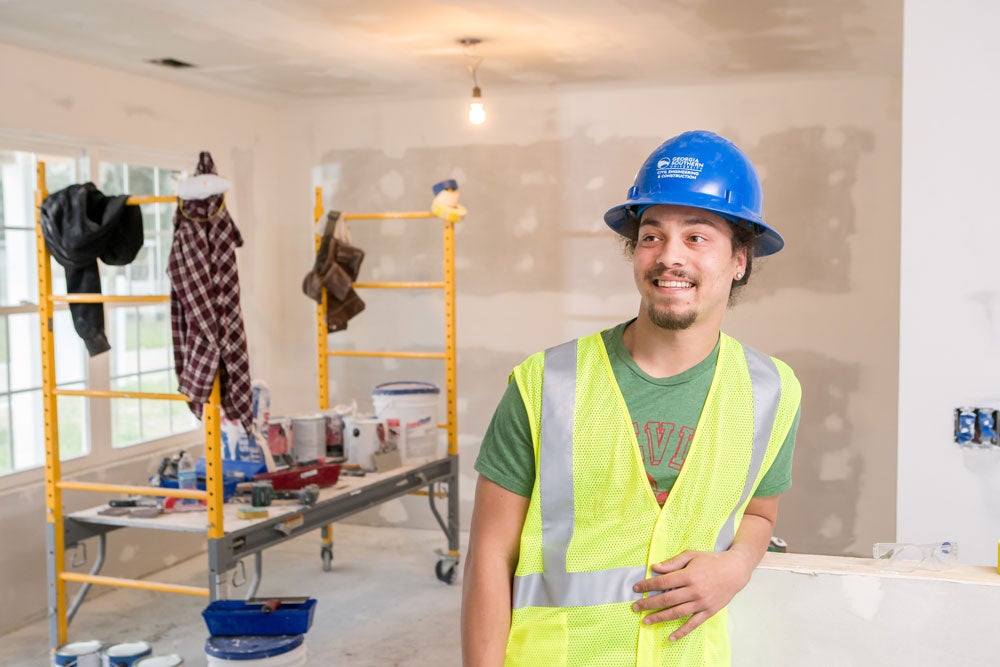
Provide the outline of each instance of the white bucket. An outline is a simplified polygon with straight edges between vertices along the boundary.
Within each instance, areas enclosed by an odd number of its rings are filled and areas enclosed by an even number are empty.
[[[152,655],[152,647],[148,642],[142,641],[115,644],[109,647],[105,650],[103,663],[104,667],[134,667],[141,658]]]
[[[295,416],[291,419],[293,435],[293,451],[296,462],[312,462],[326,456],[326,416],[321,414],[301,416]]]
[[[400,452],[403,464],[424,463],[438,458],[438,447],[437,410],[440,391],[437,386],[426,382],[391,382],[378,385],[371,394],[377,418],[385,421],[387,429],[387,444],[391,449],[394,441]]]
[[[343,418],[344,425],[343,429],[344,451],[348,464],[358,464],[362,470],[371,472],[376,470],[374,454],[379,450],[385,437],[385,430],[383,420],[377,419],[369,415],[359,415],[357,416],[347,416]]]
[[[61,667],[101,667],[102,661],[102,642],[95,640],[70,643],[58,648],[52,657],[52,664]]]
[[[145,657],[136,663],[135,667],[178,667],[183,665],[183,660],[178,654],[168,654],[170,655]]]
[[[224,638],[235,651],[216,650],[212,652],[228,656],[214,655],[206,650],[207,667],[300,667],[308,665],[308,653],[304,641],[288,651],[267,657],[255,658],[255,654],[268,654],[280,649],[255,651],[252,646],[246,650],[240,650],[239,643],[244,642],[253,642],[257,644],[269,639],[279,642],[291,638],[291,636],[265,638],[259,637],[238,637]]]

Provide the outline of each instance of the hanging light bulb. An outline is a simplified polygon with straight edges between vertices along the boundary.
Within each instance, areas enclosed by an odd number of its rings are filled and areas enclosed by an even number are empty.
[[[486,114],[480,88],[476,85],[473,89],[469,112],[469,120],[471,124],[476,125],[483,124],[486,118]]]
[[[484,123],[486,118],[486,114],[481,89],[478,84],[477,71],[482,59],[476,52],[477,45],[481,43],[481,39],[473,37],[469,37],[458,40],[463,48],[463,52],[467,57],[471,58],[475,61],[467,66],[472,76],[473,84],[472,96],[470,101],[469,114],[469,120],[472,125],[480,125]]]

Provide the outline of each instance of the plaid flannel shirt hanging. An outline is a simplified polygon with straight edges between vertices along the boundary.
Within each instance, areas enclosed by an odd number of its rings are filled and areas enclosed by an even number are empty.
[[[235,248],[242,246],[243,240],[225,205],[224,194],[197,200],[179,200],[174,219],[174,233],[167,271],[171,284],[171,318],[174,358],[180,393],[189,397],[191,410],[201,419],[203,406],[209,400],[215,374],[220,373],[221,403],[227,417],[239,421],[248,433],[252,432],[252,402],[247,343],[240,305],[240,294]]]

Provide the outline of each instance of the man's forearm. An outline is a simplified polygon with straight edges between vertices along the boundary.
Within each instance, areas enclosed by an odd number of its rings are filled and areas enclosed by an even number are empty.
[[[463,579],[462,626],[462,643],[463,665],[467,667],[500,667],[504,662],[511,617],[511,581],[507,564],[501,560],[484,555],[481,559],[470,550]]]
[[[777,496],[767,498],[753,499],[748,505],[729,551],[735,555],[738,555],[745,566],[747,580],[762,559],[770,543],[777,511]]]

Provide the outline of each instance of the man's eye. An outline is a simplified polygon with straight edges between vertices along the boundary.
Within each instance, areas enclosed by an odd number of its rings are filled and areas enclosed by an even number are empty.
[[[707,240],[704,236],[698,235],[693,235],[689,238],[694,242],[699,243],[703,242]]]

